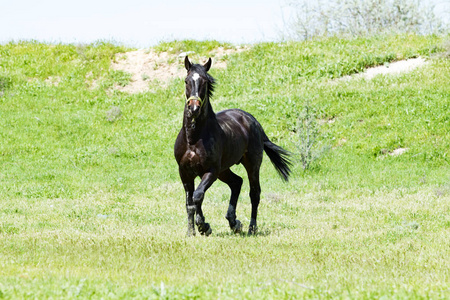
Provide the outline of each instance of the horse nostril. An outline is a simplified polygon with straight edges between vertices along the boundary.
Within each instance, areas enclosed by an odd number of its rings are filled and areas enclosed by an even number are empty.
[[[196,112],[200,110],[201,106],[201,102],[197,99],[189,99],[187,102],[187,108],[192,112]]]

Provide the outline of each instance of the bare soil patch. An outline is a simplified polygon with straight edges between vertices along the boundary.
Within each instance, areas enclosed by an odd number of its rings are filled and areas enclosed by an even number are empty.
[[[419,57],[405,60],[398,61],[380,66],[375,67],[366,69],[365,72],[352,75],[353,76],[345,76],[337,80],[349,80],[353,78],[364,78],[369,80],[373,78],[378,75],[391,75],[404,73],[409,72],[419,67],[421,67],[427,64],[427,61],[423,58]]]
[[[399,61],[388,64],[381,66],[376,67],[367,69],[364,73],[358,75],[367,79],[371,79],[377,75],[394,74],[398,74],[412,71],[413,70],[426,64],[425,59],[418,57],[420,58],[416,58]]]
[[[398,148],[390,152],[387,153],[391,156],[396,156],[401,155],[410,149],[408,148]]]
[[[157,52],[152,49],[141,49],[139,50],[117,54],[115,60],[112,64],[113,70],[121,70],[129,73],[132,75],[130,84],[123,87],[116,86],[117,89],[129,93],[136,93],[145,92],[161,86],[167,86],[172,79],[185,77],[186,73],[183,61],[187,53],[181,53]],[[247,47],[238,47],[230,49],[226,49],[220,47],[210,52],[212,58],[214,67],[219,68],[226,68],[225,56],[237,53],[250,49]]]

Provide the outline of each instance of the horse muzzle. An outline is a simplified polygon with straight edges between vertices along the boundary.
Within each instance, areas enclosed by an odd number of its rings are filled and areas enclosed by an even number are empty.
[[[186,104],[188,109],[192,116],[193,115],[198,115],[199,112],[203,104],[203,102],[201,98],[199,97],[192,96],[187,99]]]
[[[203,101],[200,97],[192,96],[187,99],[187,103],[188,107],[191,106],[197,106],[201,107],[203,105]]]

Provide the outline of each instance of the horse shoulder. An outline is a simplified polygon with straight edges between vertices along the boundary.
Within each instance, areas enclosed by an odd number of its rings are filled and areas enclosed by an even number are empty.
[[[174,155],[179,165],[188,151],[188,144],[186,135],[185,130],[181,129],[176,139],[174,147]]]

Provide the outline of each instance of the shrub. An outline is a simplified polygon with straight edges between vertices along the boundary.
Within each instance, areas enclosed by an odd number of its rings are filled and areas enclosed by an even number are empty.
[[[309,101],[307,101],[304,106],[302,112],[299,114],[298,121],[297,131],[299,140],[297,146],[299,153],[301,163],[304,170],[306,170],[310,168],[312,164],[322,157],[331,147],[328,145],[324,145],[321,143],[322,137],[320,131],[320,126],[317,120],[317,114],[315,109],[310,105]]]
[[[427,34],[436,33],[448,30],[448,24],[446,25],[433,13],[434,6],[427,1],[423,0],[318,0],[314,1],[308,0],[298,0],[296,1],[291,1],[288,5],[294,8],[296,12],[292,19],[287,25],[287,34],[289,38],[304,40],[319,36],[338,35],[363,36],[387,33],[408,33]]]

